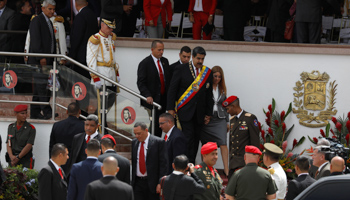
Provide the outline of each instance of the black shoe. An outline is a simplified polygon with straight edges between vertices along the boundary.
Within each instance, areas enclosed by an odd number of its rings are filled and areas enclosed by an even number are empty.
[[[36,115],[31,115],[31,117],[29,118],[34,119],[45,119],[45,117],[40,113]]]
[[[52,114],[47,114],[49,115],[45,115],[44,118],[47,119],[47,120],[52,118]],[[55,117],[58,117],[59,116],[58,113],[55,113]]]

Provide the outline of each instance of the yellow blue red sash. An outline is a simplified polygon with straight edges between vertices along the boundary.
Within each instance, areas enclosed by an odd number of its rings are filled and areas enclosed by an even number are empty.
[[[211,69],[205,66],[203,66],[201,71],[199,74],[192,83],[182,95],[178,100],[176,103],[176,111],[177,111],[189,102],[197,93],[205,83],[210,74],[211,70]]]

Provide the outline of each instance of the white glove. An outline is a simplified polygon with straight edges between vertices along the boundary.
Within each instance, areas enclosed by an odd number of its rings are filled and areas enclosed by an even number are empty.
[[[121,80],[119,76],[117,76],[117,82],[120,83],[120,79]]]
[[[100,89],[102,85],[101,82],[102,81],[98,81],[94,83],[96,89]]]

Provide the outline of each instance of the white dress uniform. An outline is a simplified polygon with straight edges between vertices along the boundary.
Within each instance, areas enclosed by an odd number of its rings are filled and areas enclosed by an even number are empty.
[[[285,199],[286,194],[287,190],[287,179],[286,174],[281,165],[277,162],[270,165],[271,168],[269,170],[274,181],[278,189],[278,190],[276,193],[276,198],[274,199]]]
[[[117,81],[118,71],[116,60],[115,42],[117,37],[115,33],[113,33],[110,35],[106,35],[100,31],[90,37],[87,46],[87,54],[86,61],[89,68],[98,72],[102,74],[112,80]],[[92,83],[96,82],[101,81],[101,85],[112,86],[110,82],[104,80],[91,73]]]
[[[64,21],[63,17],[59,16],[54,16],[50,18],[50,19],[53,24],[54,31],[56,40],[56,50],[57,54],[68,55],[67,49],[66,38],[66,34],[65,30],[64,25],[63,26]],[[30,42],[30,33],[28,29],[25,45],[25,51],[23,52],[29,52]],[[66,60],[62,58],[57,58],[58,63],[61,60]],[[31,20],[35,17],[37,16],[35,15],[33,15]]]

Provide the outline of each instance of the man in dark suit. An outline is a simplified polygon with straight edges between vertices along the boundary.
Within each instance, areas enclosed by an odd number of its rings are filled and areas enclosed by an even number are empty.
[[[187,46],[183,46],[180,51],[179,55],[180,59],[176,62],[170,65],[170,77],[171,79],[176,66],[183,64],[187,64],[190,60],[191,56],[191,48]],[[170,81],[171,83],[171,80]]]
[[[113,157],[111,156],[104,159],[102,167],[103,178],[100,179],[88,184],[85,194],[85,200],[94,200],[107,199],[116,198],[119,200],[132,200],[134,199],[132,187],[124,182],[120,181],[115,177],[119,170],[118,161]]]
[[[244,167],[246,163],[244,160],[245,149],[244,148],[248,145],[252,145],[258,148],[260,147],[259,130],[258,125],[258,121],[255,115],[245,111],[240,107],[240,102],[238,96],[229,96],[222,104],[222,105],[232,117],[230,119],[229,156],[230,154],[229,161],[229,179],[237,169]]]
[[[70,38],[71,46],[69,55],[74,59],[86,66],[86,53],[87,43],[91,35],[95,34],[99,31],[97,17],[93,11],[89,8],[86,0],[75,0],[76,7],[78,11],[79,11],[74,20],[72,25]],[[77,72],[90,80],[91,79],[90,74],[88,71],[77,66],[75,66],[73,70]]]
[[[176,156],[187,153],[186,138],[182,131],[175,127],[174,123],[174,119],[172,115],[168,113],[164,113],[160,115],[159,120],[160,127],[165,134],[164,141],[165,139],[168,153],[168,169],[167,174],[170,174],[173,170],[172,164]]]
[[[14,30],[15,23],[15,11],[6,6],[7,0],[4,0],[0,1],[0,30]],[[11,42],[13,39],[12,34],[6,34],[2,33],[1,35],[0,33],[0,51],[12,51],[11,47],[12,43]],[[4,62],[4,59],[1,55],[0,58],[0,62]]]
[[[118,0],[119,1],[111,0],[101,0],[101,18],[114,19],[115,19],[116,23],[116,27],[113,31],[115,34],[119,36],[120,33],[122,28],[122,17],[124,10],[130,10],[130,7],[127,7],[127,5],[123,6],[122,1]]]
[[[65,175],[63,171],[60,166],[66,164],[68,157],[68,150],[64,144],[58,143],[53,146],[51,154],[51,158],[47,166],[42,169],[41,170],[38,175],[38,181],[39,187],[38,196],[39,194],[38,200],[65,200],[67,195],[67,180]]]
[[[288,183],[288,191],[286,196],[286,200],[292,200],[313,183],[315,182],[315,178],[314,180],[309,174],[308,171],[310,167],[309,160],[307,157],[303,156],[298,156],[295,163],[295,170],[298,177]]]
[[[101,152],[100,147],[100,143],[97,139],[93,139],[88,142],[87,147],[85,151],[87,155],[87,159],[78,163],[73,164],[70,174],[68,191],[67,200],[84,200],[84,196],[87,185],[93,181],[100,179],[102,176],[101,168],[102,164],[97,158]]]
[[[30,37],[31,35],[30,42],[29,53],[37,53],[56,54],[56,41],[54,33],[54,29],[52,23],[50,19],[53,15],[55,11],[55,6],[56,4],[54,0],[45,0],[42,4],[42,13],[40,14],[32,20],[29,29]],[[46,71],[48,67],[46,65],[53,65],[53,58],[37,57],[28,57],[28,63],[31,64],[38,65],[40,72],[34,72],[33,76],[34,80],[34,88],[33,97],[32,101],[49,102],[51,94],[47,87],[48,74],[44,74],[43,71]],[[32,104],[30,114],[31,112],[31,118],[36,119],[50,119],[52,114],[52,110],[50,105],[36,105]],[[43,114],[40,114],[42,110]]]
[[[116,143],[114,137],[108,134],[102,137],[101,142],[101,146],[103,154],[99,156],[98,155],[98,159],[101,163],[106,158],[110,156],[112,156],[117,159],[119,168],[120,169],[116,176],[117,176],[118,180],[122,181],[128,184],[130,184],[130,164],[129,160],[124,157],[120,155],[115,151]]]
[[[72,146],[72,141],[75,135],[79,133],[84,132],[84,123],[83,121],[79,119],[80,112],[80,108],[75,102],[68,104],[68,108],[67,113],[69,115],[67,119],[54,123],[51,133],[50,137],[49,154],[50,156],[50,153],[54,144],[59,143],[63,143],[68,148],[69,156],[71,156]],[[62,168],[66,173],[67,171],[66,165],[62,165]]]
[[[191,167],[188,166],[188,159],[184,154],[176,156],[172,165],[174,171],[170,175],[165,178],[163,188],[163,195],[165,200],[171,199],[178,200],[188,200],[192,199],[192,195],[198,193],[198,194],[205,193],[206,189],[201,179],[194,173],[195,169],[193,164],[191,163]],[[191,177],[186,175],[189,170]],[[172,193],[172,190],[175,186],[176,190]]]
[[[162,106],[161,111],[156,108],[155,115],[155,127],[154,134],[159,137],[161,136],[161,129],[159,128],[158,119],[160,114],[165,112],[166,108],[168,87],[170,82],[169,63],[167,59],[163,57],[164,45],[162,41],[158,40],[153,40],[151,47],[152,54],[141,61],[138,67],[137,78],[137,85],[141,95],[147,97],[147,102],[141,100],[141,105],[151,110],[152,110],[153,106],[152,105],[154,101]]]
[[[330,174],[330,163],[329,161],[325,159],[325,152],[321,149],[327,146],[316,146],[314,149],[313,156],[312,154],[313,164],[314,166],[318,167],[318,169],[315,174],[315,179],[317,180],[323,177],[329,176]]]
[[[134,133],[136,138],[132,142],[132,184],[134,192],[135,199],[142,200],[153,200],[159,198],[158,194],[155,194],[160,192],[160,186],[156,187],[160,178],[167,174],[168,165],[168,161],[165,141],[164,140],[154,136],[149,133],[146,124],[142,122],[137,122],[134,126]]]
[[[87,158],[85,151],[87,144],[90,140],[91,139],[96,139],[101,142],[101,136],[98,131],[99,124],[98,123],[98,118],[95,114],[90,114],[87,118],[85,122],[85,132],[75,135],[72,142],[72,150],[71,157],[68,161],[66,168],[67,168],[67,175],[69,175],[71,168],[73,164],[84,160]]]
[[[338,175],[342,175],[345,169],[345,162],[343,158],[339,156],[336,156],[332,158],[330,168],[330,172],[331,172],[330,176]]]
[[[203,125],[209,123],[209,122],[213,112],[213,105],[212,82],[213,77],[210,69],[203,64],[206,53],[202,47],[197,47],[193,49],[192,56],[192,61],[187,64],[183,64],[176,67],[170,85],[168,93],[167,106],[167,111],[175,117],[175,110],[177,109],[178,121],[179,119],[183,132],[187,139],[187,148],[189,161],[193,164],[198,150],[200,129]],[[187,93],[186,91],[191,85],[192,87],[191,93]],[[175,107],[175,102],[177,102],[177,108]]]
[[[136,21],[138,17],[139,19],[141,15],[140,14],[143,9],[143,0],[122,0],[123,6],[122,23],[122,27],[120,35],[122,37],[133,37],[135,31],[136,25]]]

